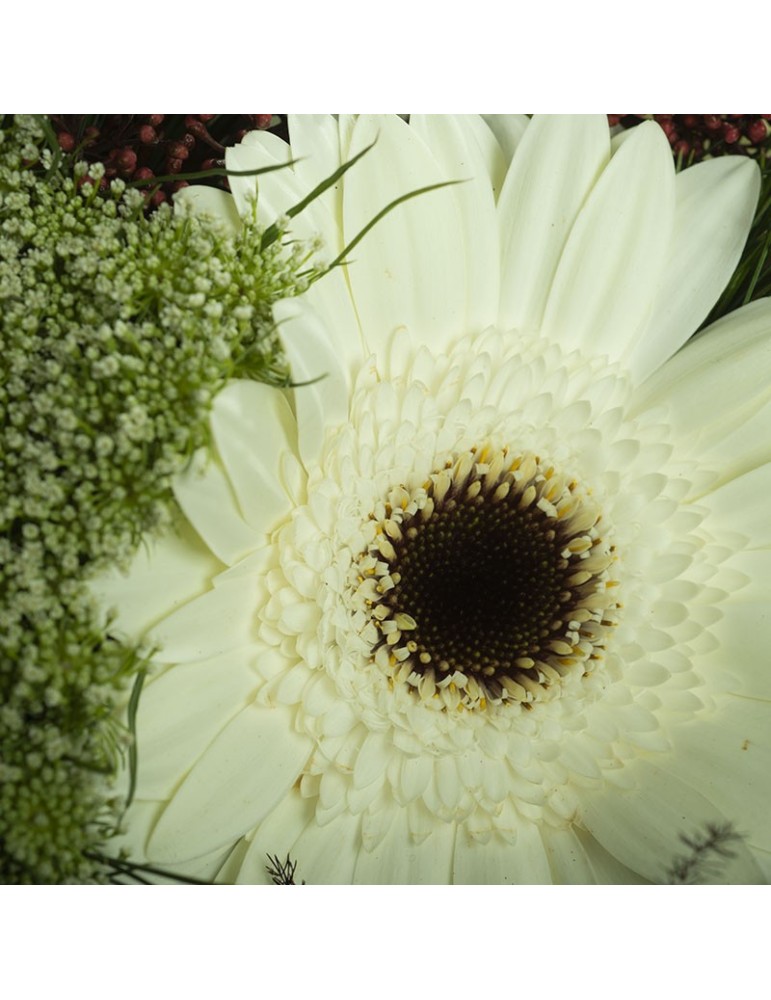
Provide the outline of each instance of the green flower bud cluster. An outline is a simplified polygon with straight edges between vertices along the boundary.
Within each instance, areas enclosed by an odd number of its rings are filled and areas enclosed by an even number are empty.
[[[231,377],[285,378],[270,312],[273,301],[301,291],[310,249],[297,243],[286,249],[279,238],[264,250],[260,229],[250,221],[236,238],[228,238],[204,221],[163,208],[146,218],[143,195],[117,180],[100,192],[100,165],[61,166],[45,142],[44,123],[21,117],[0,122],[0,451],[3,467],[0,489],[0,880],[7,882],[83,882],[108,877],[94,857],[114,826],[120,805],[110,784],[128,736],[113,723],[115,707],[143,662],[142,651],[125,647],[112,637],[88,598],[87,577],[114,562],[127,560],[142,536],[170,519],[170,478],[207,438],[207,413],[219,388]]]

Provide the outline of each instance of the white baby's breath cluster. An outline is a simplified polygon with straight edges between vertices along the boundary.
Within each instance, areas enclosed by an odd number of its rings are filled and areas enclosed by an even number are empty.
[[[216,232],[198,218],[177,217],[166,207],[147,218],[143,194],[118,181],[100,192],[100,165],[68,164],[45,147],[44,126],[34,118],[0,119],[0,446],[4,464],[0,495],[0,874],[4,882],[82,881],[98,878],[105,872],[93,856],[115,822],[117,808],[109,784],[124,735],[110,721],[114,701],[142,664],[139,652],[119,644],[97,620],[84,588],[91,572],[130,555],[140,536],[169,519],[169,478],[206,439],[208,405],[229,377],[284,378],[271,317],[271,303],[304,287],[298,276],[311,252],[300,243],[286,251],[279,238],[265,249],[259,227],[247,223],[234,240]]]

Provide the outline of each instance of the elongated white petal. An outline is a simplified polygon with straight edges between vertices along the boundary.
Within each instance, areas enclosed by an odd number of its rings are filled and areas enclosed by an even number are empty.
[[[684,851],[680,835],[692,836],[710,823],[724,826],[729,818],[708,798],[698,792],[689,784],[649,762],[640,760],[633,767],[638,786],[625,793],[608,785],[600,794],[586,797],[582,810],[582,822],[603,847],[628,867],[650,881],[658,883],[666,881],[668,870],[675,858]],[[763,877],[746,848],[740,849],[736,860],[725,866],[719,880],[753,884]]]
[[[239,214],[249,217],[256,201],[257,207],[257,218],[261,225],[269,225],[300,201],[309,192],[303,191],[289,166],[284,166],[291,158],[290,147],[278,137],[266,132],[255,131],[247,134],[240,144],[227,148],[225,157],[226,167],[231,171],[254,171],[270,166],[283,167],[260,175],[245,176],[229,175],[229,183]],[[298,220],[300,233],[308,236],[308,224],[299,216]]]
[[[250,645],[256,638],[255,608],[261,595],[259,576],[221,580],[219,585],[191,601],[159,623],[150,634],[151,640],[159,647],[155,657],[161,663],[185,663],[213,657],[229,650]]]
[[[771,547],[771,519],[769,515],[769,498],[771,494],[771,464],[766,463],[729,481],[717,489],[707,493],[700,498],[700,505],[710,512],[704,525],[715,532],[722,530],[736,530],[747,536],[749,549]]]
[[[230,383],[215,399],[211,416],[211,427],[219,455],[245,521],[266,539],[268,534],[289,511],[292,500],[282,485],[282,462],[286,454],[294,454],[296,449],[296,426],[287,400],[280,390],[257,382],[238,380]]]
[[[720,157],[697,165],[678,174],[675,181],[676,203],[672,239],[662,281],[652,313],[629,357],[628,365],[636,381],[641,381],[669,358],[687,341],[707,315],[736,268],[752,222],[760,186],[759,172],[755,163],[745,157]]]
[[[524,330],[536,329],[541,322],[555,274],[568,236],[587,197],[609,158],[609,137],[606,123],[601,116],[542,116],[533,119],[519,144],[507,175],[498,205],[501,234],[502,268],[499,324],[502,329],[514,328]],[[572,155],[566,159],[560,152],[569,147]]]
[[[298,863],[298,873],[311,884],[350,884],[353,878],[354,867],[360,842],[361,817],[343,813],[323,826],[311,821],[296,842],[293,849]]]
[[[553,338],[567,348],[577,348],[618,360],[626,358],[639,337],[649,317],[660,282],[672,232],[675,201],[675,176],[669,144],[658,126],[644,123],[612,158],[576,219],[558,266],[541,327],[543,335]]]
[[[271,811],[294,783],[310,752],[310,744],[307,738],[292,731],[292,711],[281,707],[266,709],[249,706],[236,715],[200,759],[186,778],[163,813],[148,845],[148,854],[162,862],[174,862],[197,857],[242,836]]]
[[[244,520],[231,484],[217,459],[205,449],[200,449],[192,458],[188,467],[173,480],[174,494],[185,515],[214,555],[224,563],[231,565],[264,541],[264,535]]]
[[[537,826],[524,820],[518,829],[516,843],[510,843],[496,836],[484,843],[474,839],[464,825],[459,825],[456,838],[453,868],[453,881],[457,884],[539,884],[551,882],[551,874],[545,849]]]
[[[359,850],[354,873],[354,882],[361,884],[446,884],[450,881],[455,837],[455,823],[436,824],[430,836],[417,845],[409,830],[406,810],[400,810],[396,816],[388,831],[375,849],[368,851],[363,848]]]
[[[300,453],[307,467],[311,467],[321,451],[325,430],[337,426],[347,418],[350,392],[347,375],[341,365],[330,336],[315,314],[302,300],[287,299],[274,306],[274,315],[280,326],[282,339],[290,363],[293,382],[299,383],[294,393]]]
[[[299,856],[295,852],[295,844],[308,825],[313,822],[314,802],[302,797],[298,789],[292,788],[262,821],[254,832],[248,834],[249,845],[236,874],[238,882],[244,884],[269,884],[273,881],[267,870],[268,856],[276,857],[283,863],[288,857],[293,861],[298,861]],[[307,876],[298,872],[297,881]]]
[[[209,582],[223,567],[185,521],[156,539],[149,539],[138,550],[126,572],[113,568],[90,581],[91,591],[105,610],[116,614],[111,625],[112,630],[122,633],[133,641],[138,640],[145,632],[172,612],[208,589]]]
[[[466,177],[469,181],[456,191],[461,227],[460,237],[466,252],[467,290],[467,312],[465,329],[468,334],[482,330],[496,322],[500,282],[498,230],[493,185],[479,182],[489,171],[490,146],[484,152],[474,140],[474,136],[487,127],[477,119],[473,134],[468,120],[445,115],[417,116],[411,118],[411,126],[427,145],[446,177]]]
[[[416,344],[429,344],[440,349],[463,332],[467,310],[467,279],[465,254],[462,241],[463,223],[457,200],[464,197],[462,184],[458,188],[444,187],[401,204],[379,223],[352,252],[348,276],[365,340],[372,351],[383,352],[387,340],[396,329],[405,326]],[[390,201],[423,187],[453,180],[467,180],[467,176],[448,178],[418,136],[400,119],[363,116],[353,126],[352,150],[359,151],[377,139],[376,145],[349,174],[344,190],[344,222],[346,242],[352,240]]]
[[[496,115],[482,115],[484,120],[497,140],[503,155],[506,167],[508,167],[530,123],[528,116],[515,114],[509,115],[498,114]]]
[[[259,652],[252,646],[168,671],[143,687],[137,719],[138,774],[137,797],[161,799],[170,797],[182,774],[187,773],[224,727],[254,695],[258,680],[254,666]]]
[[[602,848],[598,842],[588,834],[574,828],[556,829],[542,827],[541,833],[551,868],[554,882],[558,884],[639,884],[645,881],[638,875],[622,865],[618,860]]]
[[[771,736],[768,725],[769,700],[752,701],[745,698],[729,696],[721,700],[718,715],[679,729],[673,735],[673,755],[661,765],[707,797],[745,838],[747,844],[771,851],[771,806],[769,802],[768,787],[771,770]]]
[[[720,473],[720,481],[725,482],[769,460],[771,454],[771,299],[761,299],[753,302],[720,320],[701,333],[641,386],[636,399],[637,410],[665,405],[669,408],[669,423],[689,452]]]
[[[299,188],[307,195],[333,174],[342,163],[338,124],[331,115],[288,115],[288,122],[292,154],[296,162],[293,169]],[[343,250],[342,234],[342,206],[341,187],[339,183],[330,187],[306,208],[325,243],[326,250],[330,260]]]

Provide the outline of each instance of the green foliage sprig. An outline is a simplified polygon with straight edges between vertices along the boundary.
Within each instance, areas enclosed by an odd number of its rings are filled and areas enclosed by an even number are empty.
[[[106,881],[115,873],[104,865],[100,849],[115,828],[121,804],[110,783],[131,736],[116,723],[116,706],[130,682],[144,676],[145,650],[123,646],[96,613],[86,585],[90,574],[129,557],[141,537],[170,521],[170,478],[208,438],[208,412],[215,394],[230,377],[252,377],[287,383],[270,310],[275,300],[302,291],[312,248],[295,241],[288,249],[279,238],[263,249],[261,229],[248,220],[233,239],[202,220],[162,209],[147,218],[142,194],[114,180],[105,195],[99,191],[100,165],[72,164],[48,146],[45,124],[34,118],[3,119],[0,135],[0,446],[4,464],[0,497],[0,877],[5,882]]]

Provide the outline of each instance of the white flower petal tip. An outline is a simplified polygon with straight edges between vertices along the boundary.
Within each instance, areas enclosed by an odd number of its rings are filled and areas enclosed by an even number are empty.
[[[177,213],[188,213],[205,218],[218,227],[224,236],[235,237],[241,229],[241,220],[232,195],[228,192],[202,185],[187,186],[174,194],[174,203]]]
[[[355,259],[297,300],[277,306],[296,382],[328,378],[293,389],[292,410],[277,390],[238,384],[222,393],[212,416],[215,457],[198,460],[177,486],[180,505],[218,560],[198,595],[154,626],[166,671],[150,685],[143,732],[148,755],[142,793],[161,798],[158,822],[136,813],[149,860],[205,868],[231,849],[218,880],[268,882],[264,855],[292,856],[298,882],[666,882],[684,842],[706,824],[734,823],[746,836],[731,862],[708,873],[715,881],[763,879],[771,849],[767,610],[771,561],[764,498],[768,492],[771,314],[768,302],[752,304],[666,360],[707,306],[707,284],[724,281],[746,224],[753,184],[745,168],[730,163],[676,179],[667,143],[655,125],[642,126],[613,152],[603,120],[536,119],[524,127],[511,160],[479,119],[342,119],[319,123],[318,177],[381,134],[377,144],[318,205],[318,229],[340,247],[392,199],[423,185],[473,175],[472,181],[406,201],[356,247]],[[256,167],[288,155],[272,140],[250,139],[237,155]],[[691,277],[696,304],[661,304],[671,270]],[[260,192],[271,207],[296,194],[299,167]],[[691,272],[692,228],[717,242]],[[312,121],[294,122],[300,147],[313,158]]]

